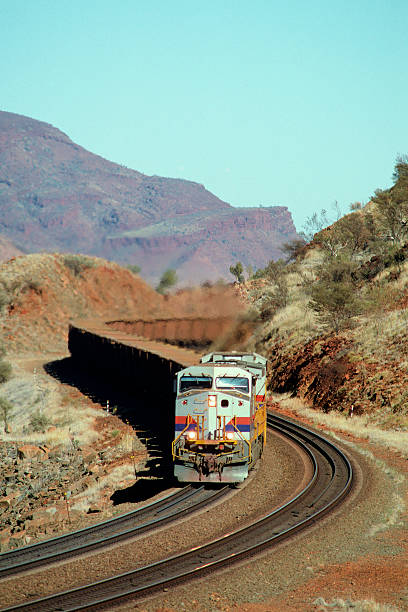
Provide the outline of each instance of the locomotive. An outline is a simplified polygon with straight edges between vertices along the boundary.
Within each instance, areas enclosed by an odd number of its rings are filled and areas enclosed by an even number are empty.
[[[178,372],[175,381],[176,400],[175,405],[175,435],[172,445],[172,456],[174,464],[174,476],[181,482],[214,482],[237,483],[244,481],[250,469],[261,456],[266,440],[266,359],[256,353],[243,353],[235,352],[213,352],[203,356],[198,365],[192,365]]]

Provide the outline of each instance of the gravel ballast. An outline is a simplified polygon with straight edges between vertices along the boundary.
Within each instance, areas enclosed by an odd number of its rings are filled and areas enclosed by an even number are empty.
[[[236,489],[231,489],[231,494],[226,500],[172,526],[120,546],[112,547],[100,554],[90,555],[77,561],[55,566],[40,572],[5,581],[0,586],[0,599],[6,604],[16,603],[27,599],[27,594],[42,596],[117,574],[199,545],[250,522],[256,517],[267,513],[294,495],[301,485],[309,468],[292,444],[285,441],[278,435],[270,435],[266,449],[262,460],[248,482]],[[18,597],[22,592],[26,596]]]

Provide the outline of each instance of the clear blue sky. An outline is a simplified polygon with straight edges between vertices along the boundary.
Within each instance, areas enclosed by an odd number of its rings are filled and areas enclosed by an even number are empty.
[[[90,151],[147,174],[187,178],[204,184],[209,190],[233,205],[287,205],[299,230],[306,217],[337,200],[345,213],[353,201],[367,201],[376,187],[389,187],[396,155],[408,153],[408,0],[344,0],[336,3],[325,0],[199,0],[0,0],[0,109],[22,114],[53,124]]]

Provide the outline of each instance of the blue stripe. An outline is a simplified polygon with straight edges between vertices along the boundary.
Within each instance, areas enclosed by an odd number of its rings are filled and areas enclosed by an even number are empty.
[[[176,423],[175,426],[175,431],[183,431],[186,427],[186,423],[182,424],[184,423],[178,424],[180,423]],[[186,431],[195,431],[197,427],[197,425],[195,424],[191,424],[187,427]]]

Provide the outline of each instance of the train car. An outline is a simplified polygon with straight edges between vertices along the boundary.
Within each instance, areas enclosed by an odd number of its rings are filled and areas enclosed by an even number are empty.
[[[224,352],[212,352],[202,357],[199,365],[190,366],[178,372],[175,382],[176,399],[175,406],[175,435],[172,445],[172,454],[174,465],[174,476],[181,482],[214,482],[237,483],[244,481],[250,469],[261,456],[266,440],[266,359],[256,353]]]

